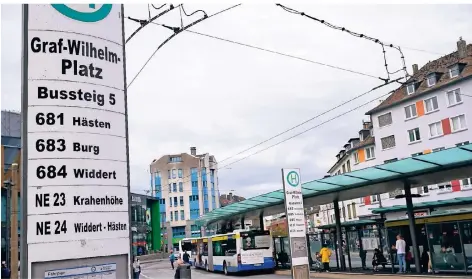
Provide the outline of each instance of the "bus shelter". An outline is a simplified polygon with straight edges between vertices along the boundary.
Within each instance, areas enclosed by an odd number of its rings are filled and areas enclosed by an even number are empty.
[[[440,151],[408,158],[351,172],[302,183],[302,190],[305,206],[333,203],[336,223],[335,230],[340,233],[342,229],[340,220],[339,201],[349,200],[365,196],[379,194],[393,191],[397,189],[403,189],[405,193],[406,208],[408,215],[408,227],[411,237],[411,244],[415,261],[416,272],[421,272],[420,259],[420,253],[416,237],[416,230],[411,188],[440,183],[457,179],[468,178],[472,172],[472,143],[462,146],[445,149]],[[244,225],[244,219],[250,217],[260,217],[261,223],[264,215],[273,215],[285,212],[284,203],[284,191],[280,189],[214,210],[197,219],[197,225],[206,226],[240,221]],[[336,251],[340,259],[344,258],[343,248],[337,247]],[[336,243],[342,243],[342,234],[336,233]],[[340,260],[340,270],[346,270],[345,261]]]

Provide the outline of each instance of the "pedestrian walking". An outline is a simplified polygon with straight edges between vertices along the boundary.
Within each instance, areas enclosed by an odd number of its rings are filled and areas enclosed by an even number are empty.
[[[171,251],[170,249],[170,253],[171,253],[169,257],[172,269],[176,269],[174,267],[175,256],[172,249]]]
[[[139,279],[141,271],[141,268],[139,258],[135,256],[134,258],[133,265],[133,279]]]
[[[323,245],[322,249],[320,251],[321,261],[323,265],[325,273],[326,272],[330,272],[330,268],[329,266],[331,254],[331,250],[326,246],[328,245]]]
[[[399,272],[397,273],[406,273],[406,257],[405,259],[406,253],[406,243],[402,236],[399,233],[396,238],[396,244],[392,246],[392,249],[395,249],[397,253],[398,264],[399,266]]]

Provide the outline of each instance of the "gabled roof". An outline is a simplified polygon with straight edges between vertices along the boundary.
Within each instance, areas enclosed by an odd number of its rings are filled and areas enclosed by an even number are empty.
[[[467,45],[467,54],[465,58],[460,59],[457,51],[451,53],[436,60],[429,62],[425,65],[405,83],[407,84],[414,81],[419,83],[414,93],[410,95],[407,94],[406,89],[406,85],[404,85],[394,91],[391,95],[375,108],[367,112],[367,115],[384,110],[398,104],[416,97],[433,91],[447,85],[452,84],[464,79],[472,77],[472,44]],[[449,76],[449,67],[459,63],[465,66],[459,76],[451,79]],[[434,86],[430,87],[427,86],[426,77],[432,73],[440,73],[442,74]]]

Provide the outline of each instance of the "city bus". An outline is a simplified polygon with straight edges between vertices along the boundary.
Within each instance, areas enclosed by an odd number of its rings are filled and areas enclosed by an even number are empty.
[[[195,237],[193,238],[186,238],[182,239],[179,243],[179,252],[182,258],[185,251],[187,251],[190,257],[190,264],[198,268],[205,268],[204,262],[207,262],[208,252],[207,254],[208,248],[207,249],[208,241],[208,237]]]
[[[275,267],[275,262],[273,256],[273,244],[270,231],[244,230],[237,230],[231,233],[215,235],[207,238],[207,245],[203,245],[204,248],[203,255],[207,255],[206,260],[202,263],[207,271],[219,271],[225,274],[252,271],[266,271],[273,272]]]

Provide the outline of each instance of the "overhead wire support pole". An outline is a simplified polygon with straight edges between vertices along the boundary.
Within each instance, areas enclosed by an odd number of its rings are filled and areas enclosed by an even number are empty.
[[[390,81],[390,75],[402,71],[404,71],[405,76],[405,80],[407,80],[409,76],[406,66],[404,55],[400,47],[392,44],[383,43],[383,42],[376,38],[371,37],[364,34],[357,33],[349,30],[347,28],[343,27],[336,26],[324,20],[319,19],[309,15],[303,12],[300,12],[291,8],[289,8],[281,4],[275,4],[280,7],[284,10],[290,13],[297,14],[308,18],[323,24],[333,29],[342,31],[346,32],[351,35],[359,38],[363,38],[374,42],[381,45],[387,74],[387,79],[384,81]],[[385,46],[387,46],[395,49],[400,52],[402,63],[402,68],[396,71],[392,72],[389,71],[386,56]]]

